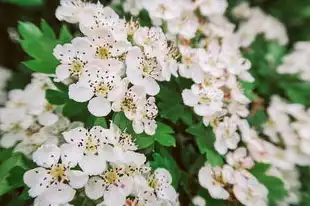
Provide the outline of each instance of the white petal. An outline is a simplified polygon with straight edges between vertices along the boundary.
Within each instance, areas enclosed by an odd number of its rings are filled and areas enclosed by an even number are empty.
[[[145,88],[146,93],[153,96],[159,93],[160,89],[159,85],[158,84],[154,79],[150,77],[147,77],[143,79],[143,85]]]
[[[72,99],[78,102],[85,102],[91,99],[94,94],[93,95],[93,91],[89,88],[83,87],[81,85],[77,84],[71,84],[69,87],[69,95],[70,99]]]
[[[106,168],[106,162],[105,158],[104,158],[99,154],[98,156],[94,155],[87,155],[83,156],[80,162],[79,163],[80,166],[84,172],[90,175],[97,175],[102,173]]]
[[[119,206],[124,205],[126,201],[126,197],[120,190],[120,189],[114,186],[112,186],[112,188],[108,191],[104,193],[104,204],[107,206]]]
[[[184,91],[183,89],[182,95],[183,101],[185,105],[193,107],[194,105],[198,104],[199,99],[198,96],[195,95],[191,90],[187,89],[185,89]]]
[[[140,134],[144,131],[143,122],[140,120],[134,120],[133,119],[132,124],[133,129],[136,134]]]
[[[145,132],[147,135],[151,135],[151,136],[155,134],[156,133],[157,125],[155,120],[147,120],[144,122],[145,126]]]
[[[69,182],[72,187],[78,189],[83,188],[86,184],[88,181],[88,175],[87,175],[84,173],[80,171],[74,170],[72,170],[68,172],[68,177],[70,182]]]
[[[137,69],[131,69],[127,68],[126,75],[127,73],[127,77],[130,82],[135,85],[141,85],[143,81],[142,73]]]
[[[82,142],[86,141],[86,139],[88,136],[88,132],[85,128],[81,127],[78,127],[63,133],[63,136],[65,140],[69,143],[73,143],[77,145],[81,143]]]
[[[70,66],[68,65],[64,65],[63,64],[59,65],[56,69],[56,76],[59,81],[63,81],[70,77],[70,70],[69,72]]]
[[[60,146],[61,152],[61,157],[62,163],[69,166],[70,167],[75,167],[80,160],[82,159],[83,153],[83,148],[78,147],[77,145],[71,144],[64,144]]]
[[[41,125],[46,126],[50,126],[54,124],[58,121],[59,118],[58,115],[55,114],[50,112],[44,112],[44,113],[38,116],[38,120]]]
[[[167,200],[171,200],[172,201],[176,200],[177,196],[177,194],[174,188],[170,185],[167,187],[163,188],[156,193],[157,194],[159,198]]]
[[[163,168],[159,168],[154,171],[154,172],[156,179],[159,179],[157,180],[162,181],[166,183],[167,184],[171,184],[172,182],[172,177],[168,170],[167,170]]]
[[[72,201],[75,195],[76,191],[71,187],[68,185],[61,183],[58,184],[53,186],[52,186],[42,194],[41,198],[47,201],[48,202],[55,204],[66,204],[71,201]]]
[[[144,154],[131,151],[128,151],[124,153],[125,159],[127,164],[133,165],[132,164],[138,167],[144,164],[146,160],[146,156]]]
[[[104,97],[100,96],[94,98],[89,101],[88,108],[89,112],[95,116],[99,117],[106,116],[111,112],[111,106],[110,102]]]
[[[103,196],[104,190],[104,186],[103,188],[104,183],[103,179],[98,176],[97,176],[90,178],[88,182],[85,187],[85,192],[88,198],[95,200]]]
[[[46,170],[43,168],[40,167],[33,169],[26,172],[23,177],[24,183],[29,187],[33,187],[37,182],[40,176],[44,175],[45,173],[46,175]]]
[[[38,165],[44,167],[50,167],[58,163],[60,156],[60,149],[55,145],[42,145],[38,150],[33,153],[33,161]]]
[[[21,133],[7,133],[3,134],[3,135],[0,141],[0,143],[1,147],[6,148],[10,148],[14,146],[17,142],[23,140],[26,136],[25,134]]]

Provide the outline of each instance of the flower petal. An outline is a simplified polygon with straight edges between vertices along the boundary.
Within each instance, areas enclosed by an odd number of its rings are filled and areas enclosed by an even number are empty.
[[[87,197],[89,197],[91,199],[95,200],[103,196],[104,190],[104,189],[103,185],[105,184],[102,178],[98,176],[93,176],[95,177],[90,178],[88,182],[85,187],[85,192]]]
[[[100,96],[94,98],[89,101],[88,108],[89,112],[95,116],[99,117],[106,116],[111,112],[111,106],[110,102],[104,97]]]
[[[94,95],[92,90],[89,88],[84,87],[78,84],[71,84],[69,87],[69,95],[70,99],[72,99],[78,102],[85,102],[91,99],[93,96]]]
[[[71,170],[68,172],[68,176],[70,184],[73,188],[79,189],[84,187],[88,181],[88,175],[80,171],[75,170]]]
[[[56,145],[50,144],[45,144],[47,145],[42,145],[38,150],[33,153],[33,161],[38,165],[44,167],[50,167],[58,163],[60,156],[60,150]]]

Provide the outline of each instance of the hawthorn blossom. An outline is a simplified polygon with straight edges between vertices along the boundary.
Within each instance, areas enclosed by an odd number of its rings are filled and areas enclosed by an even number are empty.
[[[221,167],[211,167],[211,165],[207,164],[199,170],[198,176],[199,182],[201,186],[208,190],[211,196],[212,197],[216,199],[228,199],[230,195],[228,191],[224,188],[227,184],[233,184],[235,180],[234,179],[234,173],[233,168],[228,165],[224,165],[221,169]]]
[[[79,189],[84,187],[88,180],[88,176],[84,173],[80,171],[70,169],[74,166],[61,161],[62,160],[61,156],[62,154],[60,148],[54,145],[42,145],[33,155],[33,161],[40,167],[27,171],[24,175],[24,181],[27,186],[30,187],[29,194],[31,197],[35,197],[46,204],[53,204],[57,205],[61,204],[65,204],[73,200],[76,192],[75,189]]]
[[[111,121],[109,132],[108,130],[106,138],[104,141],[105,146],[104,151],[106,157],[109,162],[112,162],[116,164],[122,164],[120,163],[126,164],[135,165],[139,167],[145,163],[146,159],[144,155],[137,152],[134,152],[138,149],[136,145],[132,136],[119,128],[113,123]]]
[[[90,175],[94,175],[102,173],[106,168],[106,159],[104,151],[105,141],[108,137],[107,136],[109,135],[107,130],[99,126],[93,126],[89,131],[82,127],[78,127],[71,130],[63,133],[63,136],[67,143],[62,144],[60,148],[62,152],[62,161],[69,165],[74,165],[78,164],[84,172]]]
[[[85,71],[85,67],[89,61],[91,61],[93,58],[90,45],[88,40],[84,37],[75,37],[70,44],[58,45],[55,48],[53,52],[54,56],[59,60],[61,64],[56,68],[56,76],[59,81],[63,81],[69,78],[78,79]]]
[[[240,140],[240,136],[237,131],[238,121],[239,121],[238,117],[234,116],[230,117],[225,117],[223,121],[224,122],[219,123],[215,130],[216,140],[214,144],[215,149],[221,154],[226,154],[229,148],[233,150],[236,149],[238,144]]]

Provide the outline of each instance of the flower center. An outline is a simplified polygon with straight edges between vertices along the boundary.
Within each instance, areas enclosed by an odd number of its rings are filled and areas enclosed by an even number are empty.
[[[78,60],[73,60],[71,66],[70,71],[72,76],[77,76],[81,74],[79,73],[81,73],[84,66],[84,63],[82,61]]]
[[[108,59],[110,55],[109,49],[106,47],[98,47],[96,51],[96,56],[101,59]]]
[[[110,91],[110,89],[106,84],[102,83],[98,84],[95,88],[95,92],[97,96],[102,96],[106,97],[107,96],[109,91]]]
[[[123,102],[122,103],[122,107],[124,111],[134,111],[138,108],[137,107],[132,98],[125,98]]]
[[[187,65],[189,65],[193,64],[193,62],[192,58],[188,56],[184,56],[183,59],[183,63]]]
[[[208,104],[212,101],[211,100],[210,98],[206,96],[201,96],[203,97],[200,97],[199,103],[202,104]]]
[[[62,164],[58,164],[57,166],[52,168],[50,171],[50,175],[54,178],[60,182],[63,182],[68,180],[66,173],[67,168],[63,165]]]
[[[114,170],[112,170],[105,172],[105,173],[103,177],[105,181],[106,182],[111,185],[117,183],[117,182],[119,179],[119,174],[115,171],[117,170],[112,169]]]
[[[92,153],[96,153],[97,151],[97,145],[93,139],[92,137],[88,137],[86,143],[85,151],[86,150],[88,152]]]

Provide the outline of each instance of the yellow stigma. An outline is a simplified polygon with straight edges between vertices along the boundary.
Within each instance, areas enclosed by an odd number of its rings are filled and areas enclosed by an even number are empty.
[[[97,146],[94,141],[93,138],[89,137],[88,136],[86,143],[86,150],[87,152],[96,153],[97,151]]]
[[[75,61],[72,61],[71,67],[71,71],[70,69],[72,75],[78,75],[80,74],[82,70],[84,65],[81,61],[77,60],[73,60]]]
[[[105,172],[103,177],[106,182],[110,184],[114,184],[119,180],[119,176],[115,169],[112,169],[112,170]]]
[[[95,91],[97,95],[106,97],[107,96],[109,91],[110,91],[110,89],[106,84],[100,83],[102,84],[98,84],[95,88]]]
[[[62,182],[68,180],[67,177],[66,172],[66,168],[61,164],[57,165],[57,166],[52,168],[50,171],[51,176],[58,180],[60,182]]]
[[[199,103],[204,104],[209,104],[211,102],[210,98],[209,98],[205,96],[204,96],[200,98]]]
[[[101,59],[108,59],[110,55],[109,49],[106,47],[98,47],[96,52],[96,56]]]

